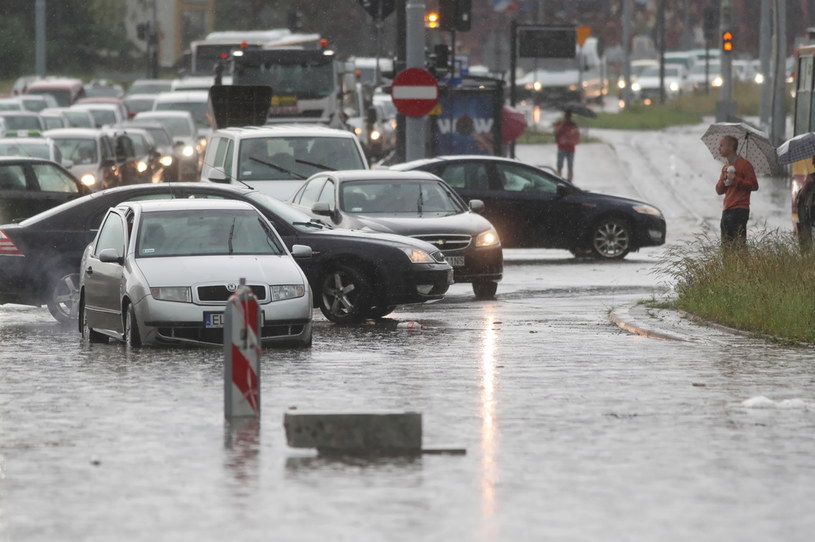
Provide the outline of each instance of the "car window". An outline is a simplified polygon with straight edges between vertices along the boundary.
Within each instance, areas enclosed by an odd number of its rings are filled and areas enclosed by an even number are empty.
[[[0,190],[26,190],[27,186],[22,165],[0,165]]]
[[[323,202],[328,204],[330,209],[334,209],[336,200],[335,195],[335,183],[329,179],[325,184],[319,195],[317,199],[318,202]]]
[[[78,193],[79,190],[74,180],[67,174],[61,170],[49,164],[33,164],[32,168],[42,191],[60,192],[69,193]]]
[[[213,167],[222,167],[224,162],[223,162],[226,151],[228,140],[224,138],[216,138],[211,144],[214,151],[214,157],[209,160],[209,164]]]
[[[324,177],[313,179],[306,184],[298,199],[298,203],[302,206],[309,208],[311,208],[318,197],[326,181]]]
[[[124,255],[124,227],[122,218],[116,211],[110,211],[104,221],[97,236],[97,241],[94,253],[97,257],[101,251],[108,248],[114,249],[119,256]]]
[[[142,214],[137,240],[136,254],[139,258],[162,257],[248,254],[263,255],[278,255],[284,252],[278,243],[274,233],[256,210],[211,210],[204,214],[196,210],[182,210],[151,212]]]
[[[114,146],[110,138],[104,135],[100,140],[101,146],[101,160],[115,160]]]
[[[503,186],[505,191],[516,192],[523,191],[555,194],[557,190],[557,180],[547,177],[533,170],[514,165],[499,165],[497,168],[499,175],[503,180]]]
[[[135,156],[135,151],[131,139],[127,136],[121,136],[116,138],[116,153],[117,161],[121,161],[126,160]]]
[[[228,140],[227,148],[224,159],[224,171],[231,175],[233,161],[234,149],[234,143],[232,140]]]
[[[466,188],[472,190],[488,190],[490,185],[485,163],[476,162],[474,163],[459,163],[451,164],[445,167],[440,176],[451,186],[455,188]]]
[[[424,181],[402,180],[384,181],[350,182],[343,183],[341,187],[343,210],[349,212],[372,213],[402,213],[418,215],[425,212],[439,212],[451,214],[465,211],[461,206],[446,189],[445,185],[437,181]]]
[[[86,165],[100,162],[98,154],[95,140],[89,139],[60,138],[54,140],[62,155],[62,156],[78,165]]]

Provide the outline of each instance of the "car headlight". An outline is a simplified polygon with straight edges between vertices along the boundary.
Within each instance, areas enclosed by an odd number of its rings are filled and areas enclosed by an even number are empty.
[[[272,302],[277,301],[301,297],[305,295],[305,286],[302,284],[294,284],[290,285],[271,285]]]
[[[156,287],[150,289],[151,294],[155,300],[190,303],[192,302],[191,289],[188,287]]]
[[[169,155],[166,155],[161,157],[159,161],[163,166],[168,167],[172,165],[173,161],[173,157]]]
[[[148,168],[147,164],[143,161],[139,161],[136,166],[137,172],[141,173],[145,172]]]
[[[763,84],[765,79],[763,74],[759,73],[757,73],[754,79],[756,84]]]
[[[498,235],[496,231],[492,228],[482,232],[476,236],[475,246],[480,248],[487,247],[496,246],[500,245],[500,240]]]
[[[381,137],[381,133],[377,130],[372,130],[372,131],[369,136],[371,140],[375,141],[379,139]]]
[[[721,76],[717,76],[712,80],[711,85],[714,87],[721,87],[723,84],[723,80]]]
[[[660,210],[650,205],[636,205],[632,206],[633,210],[641,214],[645,214],[660,217],[662,217],[662,214]]]
[[[677,82],[671,82],[669,85],[670,90],[674,92],[676,92],[679,90],[679,86]]]
[[[412,263],[436,263],[429,253],[423,250],[410,247],[402,247],[401,249],[408,257]]]
[[[631,90],[638,92],[641,90],[641,85],[638,83],[635,82],[631,84]]]
[[[183,148],[182,152],[183,156],[187,157],[191,157],[195,154],[195,149],[191,146],[186,144]]]
[[[88,186],[93,186],[96,182],[95,176],[91,173],[87,173],[82,176],[80,180],[83,185]]]

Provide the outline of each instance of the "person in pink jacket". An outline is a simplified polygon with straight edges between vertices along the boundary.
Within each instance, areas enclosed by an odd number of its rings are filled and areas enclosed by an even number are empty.
[[[726,160],[715,188],[717,194],[724,195],[723,210],[720,224],[722,244],[726,244],[735,241],[742,244],[746,242],[747,223],[749,218],[750,198],[751,192],[758,190],[758,182],[752,164],[746,159],[737,154],[738,140],[732,136],[723,136],[719,145],[719,152]]]
[[[554,124],[554,133],[557,146],[557,172],[560,177],[565,160],[567,167],[567,178],[571,183],[573,180],[573,170],[575,147],[580,141],[580,136],[579,127],[572,120],[572,116],[571,111],[566,111],[563,120],[559,121]]]

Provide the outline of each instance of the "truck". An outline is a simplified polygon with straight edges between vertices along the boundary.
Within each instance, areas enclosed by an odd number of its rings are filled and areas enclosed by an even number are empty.
[[[599,53],[599,43],[596,37],[588,37],[582,47],[578,46],[574,58],[539,58],[532,70],[516,80],[516,95],[519,99],[531,101],[536,105],[549,105],[573,101],[584,102],[592,101],[600,103],[607,92],[607,72],[604,60]]]
[[[358,91],[347,82],[353,79],[353,65],[337,59],[333,51],[327,48],[311,49],[296,47],[266,47],[255,49],[246,49],[233,52],[231,59],[232,85],[266,85],[273,89],[268,115],[267,124],[275,123],[306,122],[323,124],[331,127],[347,129],[346,121],[350,114],[343,110],[343,103],[355,103],[347,94]]]

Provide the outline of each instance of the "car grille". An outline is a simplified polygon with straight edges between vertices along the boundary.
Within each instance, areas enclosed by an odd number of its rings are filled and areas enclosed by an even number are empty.
[[[197,288],[199,302],[226,302],[234,292],[227,289],[225,285],[211,285],[207,286],[201,286]],[[261,285],[249,285],[252,291],[259,302],[265,301],[267,297],[267,290],[265,286]]]
[[[223,344],[223,329],[216,328],[212,329],[208,329],[197,327],[158,327],[159,340],[171,341],[175,339],[215,344]],[[302,334],[305,327],[304,324],[275,324],[261,327],[261,339],[273,339],[271,338],[284,339],[287,337],[296,337]]]
[[[413,237],[432,244],[440,250],[445,251],[458,250],[466,248],[470,245],[472,237],[465,234],[461,235],[447,234],[433,234],[431,235],[418,235]]]

